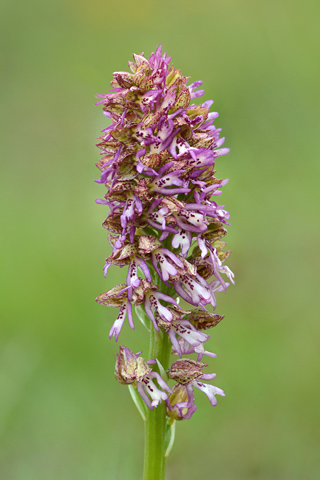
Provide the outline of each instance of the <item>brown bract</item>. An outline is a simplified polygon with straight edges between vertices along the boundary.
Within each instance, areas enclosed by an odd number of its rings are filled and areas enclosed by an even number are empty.
[[[125,291],[119,294],[120,291],[127,287],[127,285],[125,284],[119,284],[107,292],[100,294],[96,299],[97,303],[108,306],[115,307],[120,307],[126,302],[127,298],[127,291]]]
[[[189,320],[197,329],[202,330],[206,330],[215,327],[224,317],[224,315],[220,315],[211,313],[200,309],[196,309],[191,312],[186,314],[183,319]]]
[[[182,385],[186,385],[190,383],[194,380],[200,377],[203,373],[201,369],[208,366],[206,363],[199,362],[189,359],[179,359],[173,363],[169,371],[169,377]]]
[[[150,235],[142,235],[140,236],[139,237],[139,252],[144,256],[161,247],[163,246],[156,236]]]

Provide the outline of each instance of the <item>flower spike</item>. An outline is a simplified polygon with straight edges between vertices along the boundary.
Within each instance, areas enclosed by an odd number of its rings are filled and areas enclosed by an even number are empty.
[[[218,199],[228,181],[216,177],[216,166],[229,151],[224,145],[225,139],[214,123],[219,113],[210,111],[213,100],[200,100],[204,93],[201,80],[191,81],[170,63],[171,59],[160,45],[148,59],[143,53],[133,55],[133,61],[129,61],[129,71],[114,71],[110,92],[98,95],[98,103],[109,123],[102,131],[97,144],[102,156],[96,165],[101,173],[96,182],[104,187],[104,192],[96,202],[106,214],[102,225],[108,232],[108,238],[112,249],[103,266],[104,274],[110,280],[110,267],[117,266],[125,269],[124,282],[97,296],[96,303],[119,308],[119,313],[112,326],[109,335],[117,341],[127,316],[130,328],[134,329],[134,311],[151,335],[151,351],[151,358],[147,361],[122,345],[117,356],[115,376],[120,383],[128,386],[144,420],[161,402],[165,402],[169,428],[177,420],[190,419],[196,410],[194,389],[204,391],[213,407],[217,404],[216,395],[225,396],[223,390],[208,383],[216,375],[202,373],[207,364],[201,361],[204,356],[213,358],[217,355],[207,350],[208,330],[218,325],[224,315],[207,312],[207,306],[216,309],[216,295],[234,283],[234,274],[225,263],[229,255],[224,242],[230,215]],[[169,368],[171,352],[179,357]],[[164,420],[164,408],[159,408],[151,415],[162,414]],[[186,303],[185,310],[179,305],[181,299]],[[184,357],[193,355],[197,360]],[[167,384],[174,381],[172,388]]]

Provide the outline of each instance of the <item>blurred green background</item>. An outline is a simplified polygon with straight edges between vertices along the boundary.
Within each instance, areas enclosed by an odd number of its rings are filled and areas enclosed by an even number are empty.
[[[106,215],[105,208],[94,203],[104,190],[92,180],[99,177],[94,163],[100,158],[94,140],[107,123],[99,107],[94,107],[96,93],[107,93],[113,71],[125,70],[133,52],[150,55],[161,42],[183,74],[204,81],[205,99],[213,98],[230,154],[217,160],[219,178],[231,178],[220,200],[232,214],[227,242],[233,253],[228,264],[236,272],[236,285],[218,297],[218,311],[227,317],[211,334],[210,349],[218,354],[217,359],[209,359],[210,371],[217,372],[216,385],[226,390],[227,397],[218,399],[218,407],[213,410],[204,394],[197,395],[199,407],[192,420],[178,423],[176,442],[168,464],[168,480],[314,479],[320,479],[319,398],[319,210],[319,1],[202,1],[146,1],[60,0],[53,2],[34,0],[3,0],[0,5],[1,31],[1,244],[0,433],[1,439],[0,478],[6,480],[140,480],[143,450],[143,425],[125,387],[114,381],[113,368],[118,345],[108,339],[108,332],[117,311],[96,305],[95,296],[123,280],[126,273],[113,267],[105,281],[102,272],[105,257],[110,253],[106,231],[100,226]],[[134,332],[126,325],[118,341],[136,351],[147,348],[148,338],[138,321]]]

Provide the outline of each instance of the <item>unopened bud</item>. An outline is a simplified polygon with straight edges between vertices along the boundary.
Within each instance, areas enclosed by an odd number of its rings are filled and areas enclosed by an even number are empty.
[[[137,360],[134,354],[128,349],[124,347],[120,346],[120,354],[117,353],[117,358],[115,366],[115,377],[120,383],[125,384],[129,384],[136,380],[135,379],[136,375],[135,375]]]
[[[152,370],[148,365],[145,359],[141,357],[137,357],[132,351],[125,347],[120,346],[120,352],[117,357],[115,368],[115,376],[118,381],[123,384],[130,384],[136,381],[141,382]]]
[[[188,408],[184,407],[180,408],[179,404],[184,402],[188,403],[188,394],[184,385],[176,384],[173,389],[173,393],[169,396],[170,408],[167,404],[167,415],[172,418],[176,420],[182,420],[184,415],[188,413]]]

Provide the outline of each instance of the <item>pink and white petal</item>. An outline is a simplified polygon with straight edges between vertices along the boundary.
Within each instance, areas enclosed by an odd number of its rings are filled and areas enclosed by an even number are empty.
[[[202,380],[209,381],[213,380],[216,376],[216,374],[214,373],[210,374],[205,374],[201,375],[200,379]]]
[[[145,310],[147,315],[152,322],[153,325],[156,330],[159,331],[159,328],[157,324],[153,313],[150,307],[150,304],[147,300],[145,303]]]
[[[151,372],[148,376],[150,378],[155,378],[157,381],[160,387],[164,390],[170,393],[173,393],[172,390],[163,379],[159,373],[155,372]]]
[[[142,382],[137,382],[137,388],[138,392],[148,408],[152,410],[155,408],[153,407],[150,399],[146,393],[144,388],[144,384],[140,383]]]
[[[132,309],[132,305],[128,300],[127,304],[127,308],[128,316],[129,326],[133,329],[135,329],[134,322],[133,323]]]
[[[171,328],[168,333],[170,340],[174,349],[179,356],[182,357],[182,352],[180,344],[177,339],[175,330],[172,328]]]
[[[197,380],[193,380],[195,381],[191,382],[192,386],[204,392],[207,396],[212,406],[216,406],[217,404],[217,400],[215,396],[215,395],[219,394],[217,395],[225,396],[225,393],[220,389],[219,388],[209,384],[203,383]]]
[[[188,399],[187,408],[189,408],[193,405],[195,400],[194,396],[194,392],[192,386],[193,386],[192,384],[193,382],[189,383],[191,384],[186,385],[186,390],[188,395]]]

